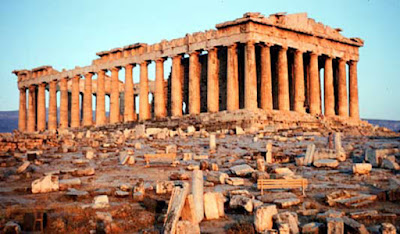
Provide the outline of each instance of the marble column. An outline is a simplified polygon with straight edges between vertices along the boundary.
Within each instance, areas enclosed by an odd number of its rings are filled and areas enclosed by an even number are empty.
[[[199,114],[201,105],[200,98],[200,81],[201,69],[199,59],[199,51],[195,51],[190,54],[189,61],[189,113],[192,114]]]
[[[97,83],[96,102],[96,126],[103,125],[106,123],[105,103],[105,70],[99,70],[97,74]]]
[[[77,75],[72,78],[71,101],[71,127],[74,128],[80,127],[80,103],[79,99],[80,91],[79,89],[80,75]]]
[[[342,59],[339,59],[338,76],[338,102],[339,116],[345,117],[349,117],[348,110],[347,89],[346,78],[346,61]]]
[[[150,112],[149,99],[149,95],[148,74],[148,67],[149,61],[145,61],[140,64],[140,80],[139,101],[139,120],[144,121],[142,120],[147,120],[151,118]]]
[[[335,109],[334,111],[335,105],[334,91],[333,80],[333,71],[332,58],[330,57],[326,57],[325,59],[324,74],[324,112],[325,116],[330,117],[335,115]]]
[[[239,90],[238,69],[238,61],[237,48],[237,44],[233,44],[228,47],[227,62],[227,110],[235,110],[239,109]]]
[[[30,86],[29,87],[28,106],[28,112],[27,131],[29,132],[34,132],[36,129],[36,113],[35,106],[36,86],[32,85]]]
[[[19,100],[19,114],[18,127],[19,131],[23,132],[26,131],[26,114],[27,110],[26,103],[26,89],[27,88],[23,87],[19,89],[20,93]]]
[[[287,47],[281,47],[279,50],[277,65],[278,63],[277,71],[278,69],[278,106],[279,110],[284,111],[289,111],[290,109],[289,88],[288,71],[287,54]]]
[[[164,64],[165,58],[160,58],[155,61],[156,63],[156,73],[155,84],[154,103],[154,107],[155,117],[158,118],[163,118],[167,116],[166,104],[165,100],[164,79]]]
[[[134,121],[134,94],[133,73],[133,69],[134,65],[133,64],[129,64],[125,66],[125,82],[124,111],[124,122],[127,122]]]
[[[357,71],[357,61],[349,61],[349,97],[350,101],[349,105],[350,113],[350,117],[353,119],[359,119],[359,107],[358,90]]]
[[[303,56],[303,51],[297,49],[294,53],[294,105],[294,111],[301,113],[305,113],[304,103],[305,101],[305,92],[304,77]]]
[[[84,92],[84,96],[83,115],[83,126],[91,126],[93,123],[93,116],[92,97],[92,81],[93,73],[90,72],[85,75]]]
[[[56,130],[57,128],[57,81],[53,80],[54,81],[50,81],[49,86],[49,98],[48,117],[48,129],[51,130]]]
[[[257,84],[256,67],[255,46],[254,41],[249,41],[246,43],[245,50],[245,77],[244,104],[245,109],[252,110],[254,110],[258,108],[257,103]]]
[[[209,50],[208,49],[207,72],[207,108],[208,112],[218,112],[219,110],[219,67],[217,52],[217,48],[213,48]]]
[[[38,85],[38,89],[37,108],[37,130],[40,131],[44,131],[46,128],[46,107],[45,94],[46,84],[44,83],[42,83]]]
[[[118,123],[120,114],[119,107],[119,82],[118,75],[120,68],[118,67],[113,67],[111,70],[111,85],[110,104],[110,122],[111,124]]]
[[[321,112],[320,106],[320,102],[319,89],[320,91],[319,84],[319,79],[318,58],[318,54],[314,53],[310,53],[310,64],[309,68],[310,80],[310,114],[314,115],[322,113]]]
[[[182,89],[181,68],[181,55],[177,55],[172,58],[172,64],[171,85],[171,112],[172,116],[182,116],[182,103],[183,99],[182,94]]]
[[[61,79],[59,84],[60,88],[60,123],[59,127],[62,129],[68,128],[68,95],[67,78],[62,78],[64,79]]]
[[[270,45],[266,44],[268,45],[261,45],[260,55],[261,71],[261,83],[260,95],[261,97],[260,102],[261,109],[266,110],[272,110],[273,108],[272,95],[272,83],[271,66]]]

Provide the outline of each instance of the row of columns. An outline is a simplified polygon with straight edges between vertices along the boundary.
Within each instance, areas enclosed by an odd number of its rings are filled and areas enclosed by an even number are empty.
[[[260,106],[257,101],[257,80],[255,42],[250,40],[245,44],[244,57],[244,108],[250,110],[261,108],[267,110],[273,110],[272,80],[270,44],[260,44],[260,77],[261,81]],[[38,85],[36,97],[36,85],[29,86],[28,107],[28,114],[26,114],[26,88],[20,88],[20,101],[19,130],[35,131],[35,125],[39,131],[46,130],[45,83]],[[351,117],[359,119],[358,102],[357,73],[356,61],[349,61],[349,89],[350,109],[348,105],[346,82],[346,61],[339,59],[338,74],[338,116]],[[237,43],[227,47],[227,110],[234,110],[239,109],[239,83]],[[219,112],[219,62],[217,54],[217,47],[208,50],[207,79],[207,112]],[[277,60],[278,100],[278,109],[282,111],[290,111],[289,81],[287,47],[279,47]],[[189,54],[189,114],[200,114],[200,85],[201,67],[199,59],[200,51],[194,51]],[[171,116],[182,116],[182,110],[183,96],[182,92],[183,82],[183,76],[181,63],[183,55],[177,55],[172,58],[171,91]],[[318,54],[311,52],[309,67],[309,108],[310,114],[321,114],[321,96],[319,79]],[[294,50],[294,103],[293,107],[295,112],[304,113],[305,91],[303,60],[304,51]],[[156,118],[162,118],[167,116],[164,86],[164,65],[165,57],[155,60],[156,73],[154,99],[154,113]],[[326,116],[335,116],[335,105],[332,58],[326,56],[324,68],[324,112]],[[143,61],[140,66],[139,120],[147,120],[151,118],[151,112],[148,97],[149,92],[148,69],[149,61]],[[125,67],[125,85],[124,90],[125,96],[123,122],[135,121],[136,117],[134,105],[134,87],[132,71],[135,64],[129,64]],[[97,71],[96,109],[95,125],[106,125],[105,100],[105,77],[106,70]],[[111,124],[120,122],[119,87],[118,73],[121,67],[112,67],[111,72],[110,117]],[[82,126],[89,126],[93,125],[92,94],[92,78],[95,73],[91,72],[84,75],[83,115]],[[72,78],[71,99],[71,127],[81,127],[80,113],[79,84],[81,76],[78,75]],[[68,128],[68,78],[62,78],[58,83],[60,91],[60,113],[59,128]],[[50,81],[49,86],[49,106],[48,129],[54,131],[57,127],[57,81]]]

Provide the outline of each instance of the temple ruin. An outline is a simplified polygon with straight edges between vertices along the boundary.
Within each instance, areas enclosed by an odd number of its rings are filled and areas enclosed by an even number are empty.
[[[259,13],[245,13],[242,18],[217,24],[215,29],[189,34],[184,37],[149,45],[140,43],[97,53],[98,58],[92,61],[91,65],[70,70],[57,71],[50,66],[43,66],[29,70],[16,70],[12,72],[18,76],[18,86],[20,93],[19,116],[19,130],[29,132],[104,125],[164,118],[168,116],[177,117],[188,114],[194,115],[204,112],[234,111],[240,109],[253,110],[260,109],[268,111],[295,112],[301,115],[322,116],[344,120],[359,120],[359,111],[357,77],[357,63],[359,59],[359,47],[363,46],[363,40],[356,38],[346,38],[340,34],[341,29],[332,28],[309,18],[306,13],[293,14],[277,13],[266,17]],[[148,65],[155,61],[155,81],[149,81]],[[140,66],[140,83],[134,83],[132,71],[135,66]],[[109,117],[106,116],[106,95],[110,96],[110,106]],[[118,76],[120,69],[125,69],[125,82],[121,81]],[[165,59],[172,59],[172,68],[165,68]],[[170,77],[164,77],[164,69],[171,69]],[[95,114],[93,114],[92,99],[96,97]],[[136,113],[135,101],[138,96],[139,113]],[[45,91],[49,92],[49,100],[47,108]],[[57,91],[61,93],[58,107],[57,103]]]

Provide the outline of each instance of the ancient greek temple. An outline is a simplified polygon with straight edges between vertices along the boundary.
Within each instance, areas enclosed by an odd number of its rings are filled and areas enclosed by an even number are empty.
[[[19,111],[19,130],[29,132],[114,124],[123,122],[144,121],[154,118],[178,117],[189,114],[194,115],[204,112],[233,111],[239,109],[254,110],[258,108],[268,111],[286,112],[291,111],[304,115],[324,116],[328,118],[349,119],[359,119],[357,76],[358,49],[365,43],[359,38],[346,38],[340,34],[341,29],[332,28],[309,18],[306,13],[294,14],[277,13],[266,17],[258,13],[247,13],[241,18],[216,25],[216,29],[189,34],[184,37],[149,45],[140,43],[97,53],[98,58],[92,61],[91,65],[68,70],[57,71],[50,66],[43,66],[29,70],[16,70],[12,72],[18,77],[18,86],[20,94]],[[133,71],[135,66],[140,67],[140,83],[134,83]],[[148,65],[155,62],[155,79],[149,77]],[[106,96],[109,96],[109,115],[106,109]],[[172,66],[166,68],[165,60],[172,60]],[[164,68],[170,70],[169,76],[164,78]],[[119,77],[120,69],[124,70],[125,78]]]

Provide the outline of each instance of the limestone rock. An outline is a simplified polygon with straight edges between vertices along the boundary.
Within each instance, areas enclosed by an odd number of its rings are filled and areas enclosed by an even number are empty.
[[[107,195],[101,195],[94,197],[94,203],[92,207],[95,209],[104,208],[110,207],[109,206],[109,200]]]
[[[215,150],[217,146],[216,143],[216,138],[215,134],[210,134],[209,139],[209,146],[210,150]]]
[[[297,198],[290,198],[286,199],[280,199],[274,200],[274,203],[278,205],[279,205],[280,208],[285,208],[296,205],[300,204],[301,200]]]
[[[337,160],[333,159],[321,159],[319,160],[314,162],[313,164],[314,166],[319,168],[320,167],[324,167],[337,168],[339,166],[339,162]]]
[[[246,164],[240,164],[242,165],[238,165],[231,167],[230,166],[230,171],[234,174],[238,176],[245,176],[253,172],[254,170],[253,168]]]
[[[32,193],[45,193],[49,192],[58,191],[59,189],[59,181],[58,176],[50,175],[46,175],[48,176],[43,177],[32,182]]]
[[[256,231],[260,233],[273,228],[273,216],[278,213],[277,208],[276,210],[276,205],[263,205],[261,206],[256,208],[254,215],[254,224]]]
[[[352,169],[354,174],[369,174],[372,169],[372,165],[369,163],[356,163],[355,165],[354,163]]]
[[[236,135],[241,135],[245,134],[245,131],[243,130],[244,129],[238,126],[237,127],[236,125],[235,130]]]
[[[327,223],[327,233],[330,234],[343,234],[344,232],[344,224],[342,218],[328,218],[326,219]]]
[[[76,187],[81,185],[81,180],[78,178],[73,178],[71,179],[67,179],[59,180],[59,189],[61,190],[65,190],[69,188]]]
[[[133,165],[135,163],[135,159],[133,155],[131,155],[127,152],[125,151],[123,151],[119,153],[119,158],[121,166],[122,165],[128,164],[129,165]]]
[[[321,223],[315,222],[311,222],[313,223],[308,223],[302,226],[301,232],[307,234],[318,234],[322,232],[320,230],[323,224]]]
[[[346,231],[346,232],[362,234],[366,234],[369,233],[364,225],[360,223],[353,219],[349,218],[345,216],[341,218],[343,220]]]
[[[5,225],[3,229],[3,233],[14,233],[18,234],[21,233],[21,228],[19,224],[13,221],[8,221]]]
[[[244,180],[243,178],[233,177],[229,177],[227,178],[226,178],[225,182],[230,185],[237,186],[244,185]]]
[[[207,220],[218,219],[224,216],[224,203],[223,196],[221,193],[217,192],[208,192],[204,194],[204,211],[205,217]]]
[[[252,199],[245,196],[239,195],[235,195],[231,197],[230,200],[229,204],[230,208],[235,209],[242,208],[248,212],[251,213],[253,210],[253,204]]]
[[[18,166],[17,173],[22,173],[23,172],[29,167],[30,163],[29,161],[25,161],[19,168]]]
[[[229,178],[228,174],[221,172],[216,172],[212,171],[208,173],[206,179],[207,181],[212,182],[218,184],[225,184],[226,179]]]
[[[289,228],[289,233],[291,234],[295,234],[299,233],[299,230],[298,223],[299,225],[297,213],[293,212],[286,211],[274,215],[273,218],[278,227],[284,224],[287,224]]]
[[[176,227],[176,234],[200,234],[200,228],[198,224],[194,224],[188,221],[182,220],[180,221],[178,221]]]
[[[382,162],[381,167],[386,169],[395,170],[399,170],[400,168],[399,164],[398,164],[394,161],[392,161],[388,159],[387,160],[386,158],[382,160]]]
[[[384,234],[396,234],[396,228],[393,224],[389,223],[382,223],[381,228],[381,233]]]
[[[89,167],[89,168],[82,169],[78,169],[72,172],[72,175],[77,176],[90,176],[95,174],[95,169],[93,167]]]

